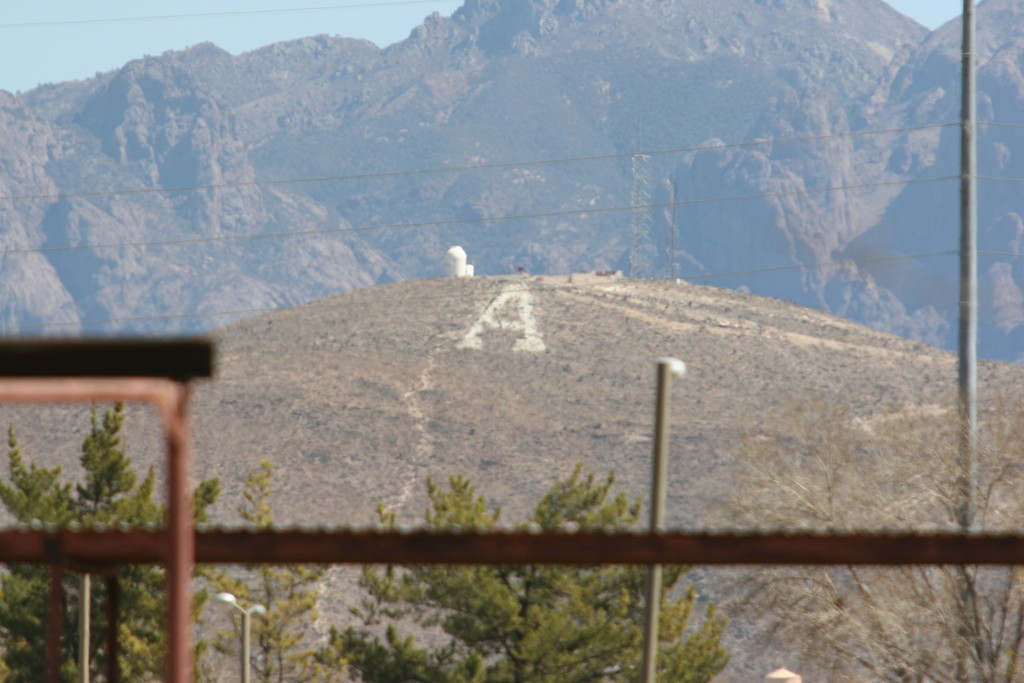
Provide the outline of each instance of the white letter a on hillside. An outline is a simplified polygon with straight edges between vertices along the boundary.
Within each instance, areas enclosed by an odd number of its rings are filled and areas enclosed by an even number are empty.
[[[499,295],[492,300],[484,312],[475,322],[456,346],[461,349],[483,349],[481,334],[490,329],[518,331],[523,334],[513,345],[513,351],[534,352],[544,352],[546,347],[540,334],[533,312],[534,303],[530,292],[523,284],[512,284],[504,289]],[[502,309],[514,307],[512,310],[507,312]]]

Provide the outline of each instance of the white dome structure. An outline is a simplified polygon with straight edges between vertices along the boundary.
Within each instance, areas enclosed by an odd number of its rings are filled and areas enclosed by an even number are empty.
[[[765,676],[765,683],[801,683],[802,677],[784,668],[781,668]]]
[[[467,264],[467,255],[464,249],[460,246],[456,245],[451,247],[446,254],[444,261],[444,267],[446,276],[451,277],[473,277],[473,266]]]

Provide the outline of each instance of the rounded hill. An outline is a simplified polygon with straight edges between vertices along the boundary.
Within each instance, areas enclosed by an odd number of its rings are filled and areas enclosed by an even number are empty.
[[[424,480],[464,473],[514,521],[555,481],[581,462],[589,472],[614,470],[631,495],[647,497],[654,409],[655,360],[670,356],[684,360],[688,371],[674,385],[668,518],[674,526],[696,526],[730,483],[729,451],[745,428],[773,429],[768,421],[774,408],[807,401],[833,401],[861,417],[907,405],[943,405],[956,387],[956,363],[952,354],[785,302],[675,281],[628,280],[614,275],[517,276],[419,280],[368,288],[231,324],[215,333],[220,356],[216,380],[197,391],[196,464],[200,476],[220,476],[230,496],[260,458],[275,463],[276,510],[280,523],[371,524],[378,503],[397,509],[401,521],[411,524],[422,520]],[[1024,368],[1002,364],[983,364],[981,385],[1019,385]]]

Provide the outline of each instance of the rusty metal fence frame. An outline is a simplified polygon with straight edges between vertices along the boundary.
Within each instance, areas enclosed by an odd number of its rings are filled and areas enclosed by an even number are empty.
[[[52,402],[118,400],[150,403],[156,408],[163,422],[166,441],[167,465],[167,524],[164,530],[152,533],[160,546],[156,560],[166,566],[168,592],[167,628],[168,633],[167,675],[170,682],[189,682],[192,673],[190,608],[194,547],[190,477],[190,438],[187,411],[189,388],[186,382],[155,378],[77,378],[0,379],[0,402]],[[26,537],[42,541],[43,556],[36,560],[46,562],[51,566],[51,590],[47,620],[47,679],[59,681],[59,650],[62,615],[59,601],[64,566],[88,569],[91,563],[69,563],[46,533],[30,532]],[[0,561],[5,563],[18,560],[0,551]],[[115,628],[109,628],[116,641]]]
[[[491,531],[487,532],[383,531],[352,529],[296,530],[200,530],[194,532],[194,562],[201,564],[301,564],[442,564],[465,565],[510,564],[587,565],[643,564],[730,565],[878,565],[1024,565],[1024,536],[1016,534],[907,533],[903,534],[723,533],[636,533]],[[104,573],[122,564],[157,564],[166,561],[166,533],[160,530],[96,531],[45,530],[25,531],[0,531],[0,563],[46,563]]]
[[[1017,535],[905,534],[864,534],[830,535],[774,533],[578,533],[385,531],[339,529],[312,531],[283,530],[271,531],[199,530],[185,543],[169,547],[167,531],[72,531],[68,530],[0,531],[0,563],[48,563],[57,577],[64,568],[82,568],[106,574],[120,565],[132,563],[167,563],[171,588],[177,580],[177,598],[171,596],[168,606],[169,629],[181,628],[168,654],[168,682],[189,683],[192,679],[188,594],[189,576],[193,563],[234,564],[281,563],[353,564],[374,563],[432,564],[584,564],[798,565],[1024,565],[1024,537]],[[50,642],[59,646],[59,612],[51,626]],[[53,595],[61,589],[57,578]]]
[[[184,683],[192,679],[190,605],[195,536],[192,521],[190,430],[188,411],[191,379],[213,376],[213,344],[207,340],[42,340],[3,341],[0,347],[0,402],[56,402],[120,400],[153,404],[162,420],[166,444],[167,468],[167,521],[164,529],[155,533],[161,548],[157,560],[166,566],[168,603],[167,608],[168,651],[166,668],[168,681]],[[48,538],[43,538],[44,561],[51,566],[51,587],[47,613],[47,681],[59,680],[59,649],[63,627],[60,599],[63,586],[62,571],[68,565]],[[116,629],[108,624],[108,642],[116,646]],[[116,580],[107,584],[118,595]],[[0,561],[11,561],[0,555]]]

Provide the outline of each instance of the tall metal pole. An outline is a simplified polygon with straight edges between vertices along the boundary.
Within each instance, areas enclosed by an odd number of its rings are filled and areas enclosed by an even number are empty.
[[[973,0],[964,0],[963,29],[960,204],[960,277],[958,395],[960,426],[960,480],[958,484],[959,499],[957,510],[958,523],[964,532],[972,531],[975,521],[976,509],[977,353],[977,218],[976,191],[976,102],[974,38],[975,30]]]
[[[657,388],[651,500],[650,505],[650,529],[653,534],[664,530],[664,512],[667,486],[666,479],[668,443],[668,430],[670,419],[671,378],[685,373],[685,364],[676,358],[664,358],[658,360]],[[644,633],[643,683],[653,683],[656,679],[662,575],[661,565],[653,564],[648,567]]]
[[[974,0],[964,0],[962,20],[962,79],[960,209],[960,285],[958,341],[958,416],[959,420],[958,469],[956,512],[958,525],[964,534],[976,532],[977,478],[977,288],[976,121],[976,70]],[[971,661],[978,634],[974,621],[975,607],[974,577],[970,566],[961,566],[959,634],[965,647],[958,659],[958,680],[967,680],[971,674]]]
[[[90,654],[91,604],[91,576],[87,573],[82,573],[81,580],[79,624],[79,683],[89,683]]]
[[[241,659],[242,683],[250,683],[251,679],[251,647],[250,643],[251,629],[251,609],[243,609],[242,660]]]
[[[246,608],[241,607],[233,594],[225,592],[214,595],[214,601],[227,604],[242,613],[241,654],[241,679],[243,683],[250,683],[251,677],[251,618],[253,614],[265,615],[268,611],[262,604],[254,604]]]

